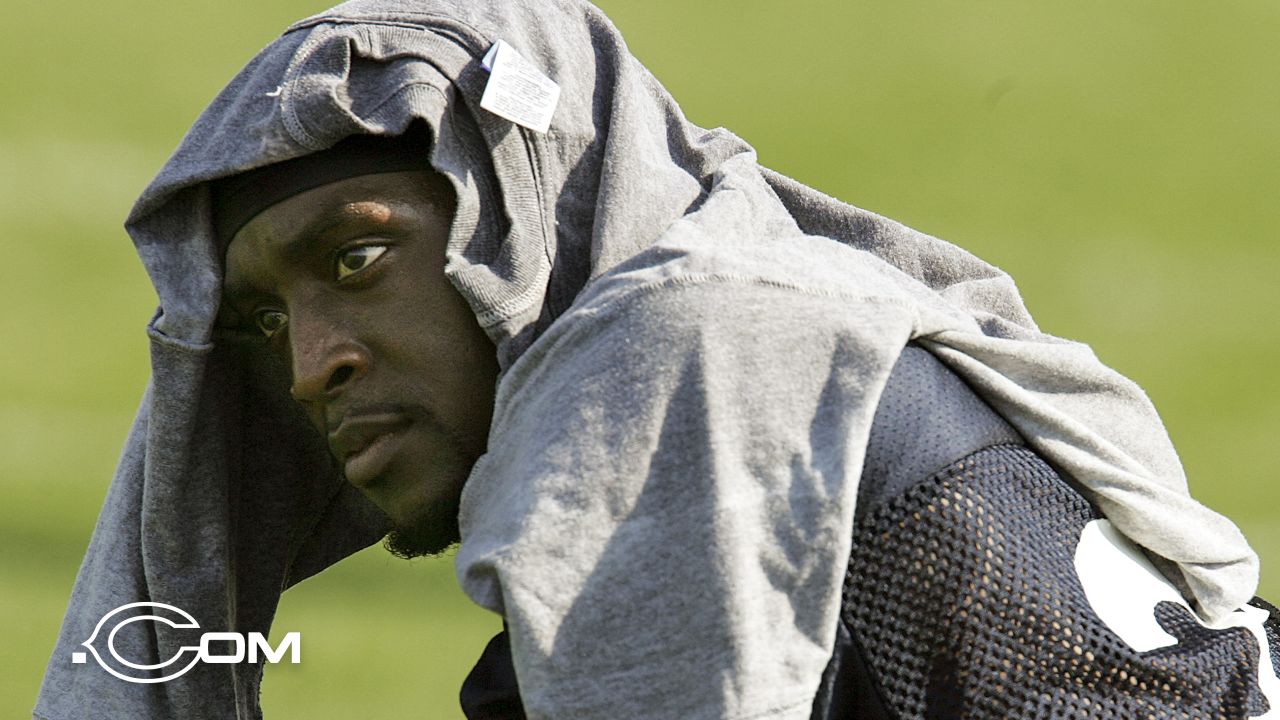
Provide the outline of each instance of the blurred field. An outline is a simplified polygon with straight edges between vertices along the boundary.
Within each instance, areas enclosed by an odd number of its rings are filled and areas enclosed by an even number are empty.
[[[1266,0],[1029,3],[1001,0],[973,3],[871,0],[787,4],[610,0],[604,4],[640,56],[701,125],[725,125],[755,144],[764,163],[855,203],[963,245],[1013,273],[1044,329],[1091,343],[1102,358],[1146,386],[1166,420],[1200,498],[1239,521],[1264,558],[1263,594],[1280,598],[1280,442],[1278,238],[1280,176],[1280,6]],[[289,21],[324,8],[302,0],[124,1],[68,5],[15,0],[0,31],[0,250],[0,332],[5,350],[0,356],[0,639],[0,716],[23,718],[31,706],[83,550],[147,373],[144,325],[155,299],[120,224],[132,201],[209,97]],[[402,564],[375,548],[286,595],[276,628],[305,633],[305,663],[270,669],[264,694],[268,718],[457,717],[456,688],[498,620],[466,603],[453,586],[449,562]]]

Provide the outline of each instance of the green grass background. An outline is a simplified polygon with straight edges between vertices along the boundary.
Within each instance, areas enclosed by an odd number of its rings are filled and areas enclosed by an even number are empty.
[[[836,195],[967,247],[1012,272],[1044,329],[1091,343],[1101,358],[1142,383],[1161,410],[1200,498],[1238,520],[1264,558],[1263,593],[1280,598],[1280,489],[1278,337],[1276,264],[1280,174],[1280,7],[1273,0],[1078,2],[867,0],[808,2],[610,0],[604,4],[634,49],[700,124],[727,126],[757,146],[762,162]],[[216,89],[287,23],[324,7],[304,0],[114,0],[108,3],[9,1],[0,42],[0,385],[0,716],[24,717],[32,704],[79,561],[148,371],[143,327],[156,301],[120,224],[132,201]],[[400,563],[374,548],[287,594],[275,628],[304,632],[304,664],[270,668],[264,695],[268,718],[457,718],[456,688],[498,620],[468,605],[454,587],[449,561]]]

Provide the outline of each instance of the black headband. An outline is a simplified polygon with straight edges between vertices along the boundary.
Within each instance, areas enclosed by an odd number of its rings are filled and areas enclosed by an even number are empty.
[[[427,170],[430,139],[424,127],[416,125],[401,136],[356,135],[345,138],[330,148],[221,179],[212,182],[214,228],[220,246],[225,248],[240,229],[262,211],[275,204],[305,191],[339,180],[362,175],[411,170]]]

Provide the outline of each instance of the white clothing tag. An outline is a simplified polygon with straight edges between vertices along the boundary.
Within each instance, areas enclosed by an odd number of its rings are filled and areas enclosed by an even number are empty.
[[[498,40],[483,58],[482,65],[491,73],[481,99],[481,107],[501,117],[540,133],[547,133],[560,93],[560,87],[503,40]]]

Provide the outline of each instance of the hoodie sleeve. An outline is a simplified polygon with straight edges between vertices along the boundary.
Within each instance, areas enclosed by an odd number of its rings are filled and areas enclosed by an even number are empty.
[[[380,537],[387,520],[338,477],[320,439],[304,433],[292,403],[260,372],[255,382],[236,382],[245,372],[244,359],[226,345],[194,344],[167,336],[153,324],[149,329],[154,371],[79,572],[35,708],[35,716],[47,720],[139,718],[181,718],[188,720],[258,717],[262,664],[196,662],[203,632],[268,633],[282,589]]]
[[[885,372],[900,349],[862,341],[892,333],[906,341],[912,322],[901,307],[840,306],[831,298],[739,279],[727,278],[652,287],[568,318],[514,367],[500,398],[493,438],[500,438],[470,479],[463,499],[463,547],[457,562],[464,589],[479,603],[506,615],[521,693],[529,718],[805,718],[831,652],[864,445]]]

